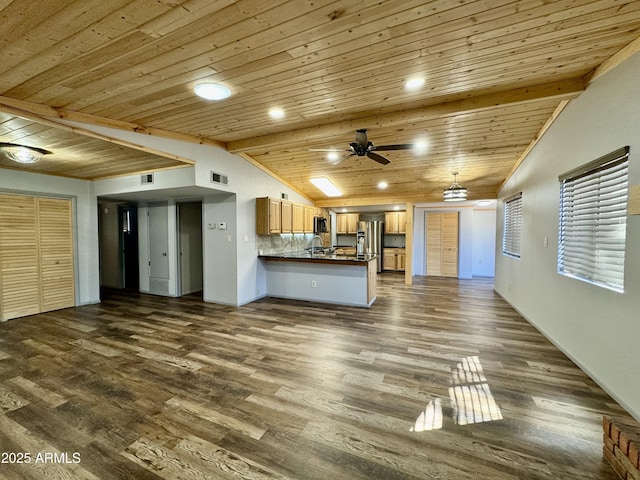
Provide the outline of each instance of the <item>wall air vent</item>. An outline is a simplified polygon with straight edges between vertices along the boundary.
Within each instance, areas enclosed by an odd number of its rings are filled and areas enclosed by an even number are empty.
[[[214,183],[222,185],[228,185],[228,177],[225,175],[211,171],[211,182]]]
[[[141,183],[142,185],[149,184],[153,184],[154,182],[154,174],[152,173],[148,173],[150,174],[142,174],[141,177]]]

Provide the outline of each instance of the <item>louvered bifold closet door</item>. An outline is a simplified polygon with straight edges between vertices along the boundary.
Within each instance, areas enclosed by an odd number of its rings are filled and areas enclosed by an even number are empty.
[[[445,213],[427,213],[427,276],[458,277],[458,225],[459,221],[458,212],[449,212]]]
[[[442,276],[449,277],[458,277],[458,271],[458,212],[442,213]]]
[[[48,311],[75,306],[75,292],[73,254],[72,219],[71,201],[65,199],[37,198],[38,212],[39,246],[41,285],[41,311]]]
[[[0,319],[4,320],[34,314],[40,311],[39,253],[38,246],[37,205],[35,197],[4,194],[0,194]]]
[[[426,241],[427,245],[427,276],[442,276],[442,227],[441,214],[427,214],[427,237]]]

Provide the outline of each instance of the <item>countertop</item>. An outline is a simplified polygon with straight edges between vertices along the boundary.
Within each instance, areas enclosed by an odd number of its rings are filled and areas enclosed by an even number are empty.
[[[278,253],[259,255],[259,257],[266,260],[285,261],[297,261],[313,263],[318,263],[342,265],[365,265],[371,260],[377,257],[375,254],[368,254],[359,256],[355,255],[340,255],[333,253],[315,253],[311,255],[310,251],[302,250],[300,251],[294,251]]]

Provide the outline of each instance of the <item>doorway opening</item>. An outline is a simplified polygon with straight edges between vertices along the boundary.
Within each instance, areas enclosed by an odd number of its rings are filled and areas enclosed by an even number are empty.
[[[179,275],[178,296],[200,293],[202,296],[203,288],[203,240],[202,217],[202,201],[177,202],[178,230],[178,249]]]
[[[133,291],[139,291],[139,259],[138,236],[138,228],[137,207],[133,206],[119,206],[118,209],[120,240],[120,260],[121,282],[122,288]]]

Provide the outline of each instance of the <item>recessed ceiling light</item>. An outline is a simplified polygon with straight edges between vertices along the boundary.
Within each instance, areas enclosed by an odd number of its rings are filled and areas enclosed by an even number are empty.
[[[199,97],[210,100],[221,100],[226,98],[231,95],[231,90],[227,86],[220,84],[209,82],[198,83],[194,88],[195,92]]]
[[[326,157],[329,161],[334,162],[339,159],[339,157],[338,153],[334,152],[329,152]]]
[[[492,204],[494,202],[491,200],[480,200],[476,202],[477,207],[478,206],[487,206]]]
[[[425,79],[421,77],[413,77],[415,78],[408,79],[405,84],[405,89],[409,91],[414,91],[419,89],[424,85],[425,81]]]
[[[417,141],[414,143],[414,147],[413,149],[416,154],[423,154],[427,152],[428,147],[428,143],[425,141]]]
[[[386,189],[388,187],[388,183],[385,181],[380,181],[377,185],[379,189]]]
[[[348,210],[347,208],[343,208],[342,207],[341,212],[345,213],[349,211]]]
[[[310,181],[327,196],[332,197],[341,196],[342,192],[326,177],[320,177],[316,178],[311,178]]]
[[[280,119],[284,118],[285,114],[284,110],[281,109],[281,108],[275,107],[269,110],[269,114],[272,119]]]
[[[395,211],[399,211],[400,210],[400,206],[397,205],[393,207],[394,212]]]

